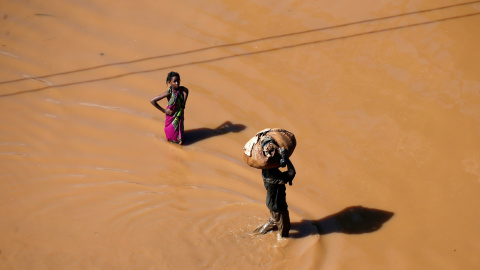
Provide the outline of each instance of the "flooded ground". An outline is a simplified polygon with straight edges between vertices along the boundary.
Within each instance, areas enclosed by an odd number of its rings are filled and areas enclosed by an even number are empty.
[[[16,1],[2,1],[0,13],[0,170],[0,269],[477,269],[480,265],[478,239],[480,195],[480,1],[230,1]],[[247,166],[242,159],[242,146],[258,131],[268,127],[284,128],[296,134],[298,145],[291,159],[298,173],[292,185],[286,188],[293,229],[289,239],[278,240],[275,233],[257,237],[250,233],[268,217],[260,171]],[[181,74],[182,84],[190,89],[185,118],[186,145],[167,144],[163,130],[164,115],[149,104],[150,99],[166,90],[165,77],[171,69]]]

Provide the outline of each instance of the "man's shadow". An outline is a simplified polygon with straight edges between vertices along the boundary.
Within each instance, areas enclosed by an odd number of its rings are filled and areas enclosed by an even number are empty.
[[[387,222],[394,214],[393,212],[375,209],[367,208],[360,206],[352,206],[346,208],[339,212],[318,220],[303,220],[300,222],[291,224],[290,238],[300,238],[316,234],[324,235],[332,233],[359,234],[375,232],[381,228],[383,224]]]
[[[217,127],[213,129],[209,128],[200,128],[188,130],[187,129],[184,133],[183,145],[190,145],[202,140],[217,136],[226,134],[232,132],[236,133],[244,130],[247,126],[240,124],[233,124],[228,120]]]

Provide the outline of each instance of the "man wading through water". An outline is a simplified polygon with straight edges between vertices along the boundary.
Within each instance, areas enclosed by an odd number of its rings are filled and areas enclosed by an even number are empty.
[[[292,181],[296,173],[292,163],[289,159],[285,157],[284,148],[279,148],[280,152],[282,156],[282,160],[280,162],[280,167],[284,167],[287,166],[287,171],[283,172],[278,169],[280,168],[262,169],[262,176],[267,193],[266,200],[266,204],[271,214],[271,216],[265,224],[257,228],[253,233],[261,234],[265,234],[271,231],[278,230],[281,237],[289,237],[290,226],[291,228],[288,207],[286,200],[286,184],[292,185]]]

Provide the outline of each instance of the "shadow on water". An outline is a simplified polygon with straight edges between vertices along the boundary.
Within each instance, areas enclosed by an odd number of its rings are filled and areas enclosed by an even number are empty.
[[[233,124],[228,120],[217,127],[213,129],[209,128],[200,128],[188,130],[184,131],[184,141],[183,145],[187,146],[195,143],[199,141],[207,139],[213,137],[226,134],[232,132],[236,133],[244,130],[247,126],[240,124]]]
[[[332,233],[357,234],[370,233],[378,230],[395,214],[392,212],[364,207],[362,206],[353,206],[345,208],[341,211],[318,220],[302,220],[301,222],[293,223],[291,228],[290,235],[291,238],[300,238],[315,234],[325,235]]]

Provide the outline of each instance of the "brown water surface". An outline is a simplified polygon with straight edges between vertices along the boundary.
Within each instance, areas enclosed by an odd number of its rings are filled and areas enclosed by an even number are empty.
[[[480,265],[478,236],[480,197],[480,1],[234,1],[50,1],[3,1],[0,13],[0,259],[0,269],[478,269]],[[286,189],[293,227],[289,239],[278,240],[275,233],[257,237],[250,233],[269,217],[259,170],[248,167],[242,160],[242,146],[258,131],[268,127],[280,127],[295,133],[298,145],[291,159],[298,172],[293,184]],[[163,130],[164,115],[149,104],[149,99],[167,90],[163,80],[171,69],[181,73],[182,84],[191,90],[186,109],[186,145],[167,144]]]

